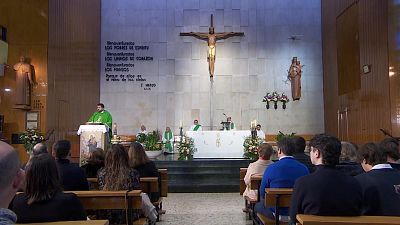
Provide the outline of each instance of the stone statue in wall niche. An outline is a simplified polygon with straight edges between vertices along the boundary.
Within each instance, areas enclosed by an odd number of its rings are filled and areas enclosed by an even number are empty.
[[[297,57],[293,57],[292,60],[292,62],[288,72],[288,80],[292,81],[291,82],[291,88],[293,101],[298,100],[300,100],[301,96],[301,81],[302,69],[303,65],[301,65],[299,59],[298,61]]]
[[[26,62],[26,58],[23,56],[21,56],[19,62],[14,65],[13,68],[16,72],[16,80],[15,101],[15,107],[13,108],[24,109],[30,109],[30,108],[31,86],[34,85],[33,76],[33,71],[32,66],[28,63]]]
[[[180,33],[180,36],[192,36],[201,40],[207,41],[208,45],[207,60],[209,64],[209,69],[210,79],[212,79],[214,74],[215,63],[216,49],[216,42],[219,40],[226,39],[230,37],[237,36],[244,36],[244,32],[230,32],[216,33],[214,32],[213,21],[213,16],[211,13],[211,25],[209,28],[209,32],[207,33],[195,32],[184,33]]]

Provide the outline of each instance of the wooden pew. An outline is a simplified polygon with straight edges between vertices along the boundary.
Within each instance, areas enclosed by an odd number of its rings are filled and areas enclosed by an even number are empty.
[[[99,187],[97,178],[87,178],[87,180],[89,184],[89,190],[99,190]]]
[[[280,222],[279,219],[280,212],[279,211],[280,207],[290,207],[290,203],[292,194],[293,193],[293,189],[289,188],[266,188],[265,191],[265,203],[268,207],[275,208],[275,220],[270,219],[263,215],[257,212],[257,216],[264,225],[268,225],[273,224],[277,225],[282,224],[287,224],[287,222]]]
[[[342,217],[320,216],[308,215],[298,214],[296,217],[299,222],[298,224],[305,225],[367,225],[365,224],[372,225],[389,225],[400,224],[400,217],[382,216],[368,216],[346,217]]]
[[[64,221],[52,222],[34,223],[24,223],[24,225],[108,225],[109,223],[109,221],[107,220],[83,220],[79,221]]]
[[[159,199],[155,201],[151,201],[156,208],[158,213],[157,220],[158,222],[160,219],[160,215],[164,214],[167,212],[166,211],[162,209],[162,203],[163,197],[167,197],[168,193],[168,173],[167,169],[158,169],[159,175],[159,177],[144,177],[140,178],[141,190],[146,193],[149,194],[150,199],[152,199],[154,195],[158,195]]]
[[[111,209],[128,210],[128,224],[139,225],[143,225],[147,224],[147,218],[139,218],[138,220],[132,221],[131,215],[134,210],[140,211],[141,209],[142,198],[141,197],[141,190],[134,190],[132,191],[71,191],[65,193],[73,193],[77,195],[81,202],[83,206],[86,210],[96,210]]]
[[[158,222],[161,214],[165,214],[167,212],[166,211],[162,209],[162,197],[167,197],[168,193],[168,170],[166,169],[158,169],[159,175],[159,177],[141,177],[140,180],[140,184],[141,190],[149,195],[150,199],[152,199],[152,196],[157,195],[160,197],[156,200],[151,202],[153,203],[153,204],[156,208],[158,213],[157,220]],[[98,182],[97,178],[87,178],[88,181],[90,185],[89,186],[90,190],[99,190]]]
[[[158,169],[160,180],[160,196],[163,197],[167,197],[168,193],[168,170],[166,169]]]
[[[246,185],[244,180],[247,170],[247,168],[240,168],[240,195],[244,195],[243,194],[246,188]]]
[[[249,219],[253,219],[253,223],[255,222],[254,220],[256,216],[255,213],[254,209],[256,202],[257,204],[260,200],[260,196],[259,189],[261,185],[262,177],[262,175],[258,174],[253,174],[250,178],[250,189],[253,190],[257,190],[257,197],[256,199],[252,199],[247,197],[245,198],[248,203],[250,206]]]
[[[245,196],[245,207],[249,209],[248,216],[249,214],[249,219],[255,218],[254,217],[254,207],[257,202],[259,202],[260,196],[259,198],[259,194],[256,199],[253,199],[247,196]],[[262,178],[262,175],[253,174],[250,179],[251,179],[250,188],[252,190],[258,190],[260,186]],[[244,195],[243,194],[246,188],[246,185],[244,180],[247,170],[247,168],[240,168],[240,195]]]

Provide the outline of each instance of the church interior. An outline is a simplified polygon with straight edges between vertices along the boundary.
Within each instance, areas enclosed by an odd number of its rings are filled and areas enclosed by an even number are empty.
[[[305,153],[310,166],[303,163],[311,173],[320,164],[326,165],[325,150],[314,154],[314,150],[332,145],[318,143],[318,134],[341,143],[351,143],[356,148],[358,174],[350,174],[357,178],[369,159],[362,153],[370,144],[392,139],[399,148],[400,132],[400,0],[110,0],[1,0],[0,5],[0,140],[12,146],[16,151],[21,165],[30,165],[34,145],[41,142],[58,161],[59,140],[67,140],[69,148],[68,161],[77,166],[86,165],[92,152],[99,148],[104,149],[106,157],[118,154],[115,145],[123,146],[130,158],[130,150],[139,141],[159,172],[156,179],[140,179],[140,188],[147,193],[157,212],[157,220],[152,219],[151,213],[142,218],[145,224],[320,224],[334,220],[338,224],[400,224],[400,213],[359,214],[353,222],[344,222],[328,217],[330,213],[316,214],[320,223],[306,223],[313,220],[304,212],[293,221],[291,199],[293,189],[275,193],[269,189],[265,193],[265,201],[271,196],[289,197],[288,203],[271,200],[268,205],[284,209],[271,217],[259,215],[258,204],[264,200],[263,194],[265,185],[265,169],[257,176],[248,177],[249,164],[257,161],[264,144],[273,147],[267,159],[275,164],[288,155],[282,146],[298,146],[293,137],[300,137],[306,142]],[[400,149],[393,160],[381,164],[400,168]],[[96,173],[94,178],[87,178],[91,190],[94,182],[101,191],[102,182]],[[113,224],[113,220],[104,217],[98,224]],[[256,199],[246,196],[247,188],[256,193]],[[395,195],[400,201],[400,174]],[[156,188],[160,200],[154,201],[152,188]],[[130,190],[129,200],[141,197]],[[81,219],[65,219],[65,224],[76,224],[72,221]],[[127,223],[135,213],[126,213]],[[83,201],[85,193],[77,197]],[[367,215],[379,217],[375,221]],[[141,224],[137,217],[133,224]],[[38,139],[32,140],[34,134]]]

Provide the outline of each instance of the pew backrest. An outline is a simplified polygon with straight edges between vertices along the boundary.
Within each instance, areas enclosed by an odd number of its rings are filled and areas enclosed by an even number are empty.
[[[240,168],[240,195],[244,195],[243,194],[246,188],[246,185],[244,180],[247,170],[247,168]]]
[[[159,188],[160,192],[160,196],[163,197],[167,197],[168,193],[168,170],[166,169],[158,169],[160,180],[159,184],[160,186]]]
[[[344,217],[320,216],[310,215],[298,214],[296,217],[298,221],[298,224],[305,225],[367,225],[365,224],[372,225],[389,225],[400,224],[400,217],[382,216],[366,216],[348,217]]]
[[[109,225],[109,221],[107,220],[79,220],[77,221],[62,221],[52,222],[34,223],[24,223],[24,225]]]

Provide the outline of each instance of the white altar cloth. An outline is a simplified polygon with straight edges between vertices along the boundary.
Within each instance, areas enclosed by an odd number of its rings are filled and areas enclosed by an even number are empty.
[[[80,126],[77,132],[77,135],[81,135],[82,132],[88,131],[92,132],[99,131],[103,133],[105,133],[109,130],[107,130],[107,126],[103,125],[80,125]]]
[[[197,150],[194,154],[194,158],[243,158],[244,149],[243,145],[245,137],[251,135],[250,130],[233,130],[229,131],[187,131],[186,135],[194,139],[194,143]]]

